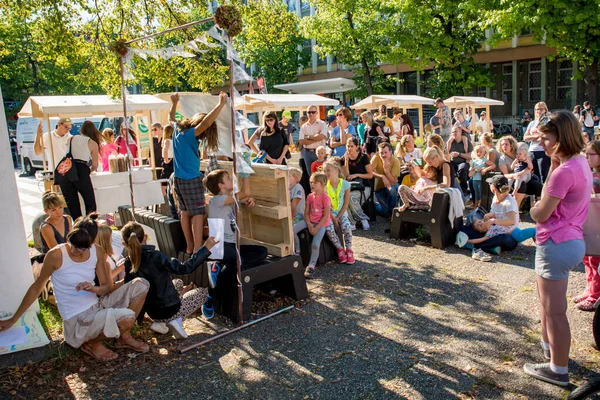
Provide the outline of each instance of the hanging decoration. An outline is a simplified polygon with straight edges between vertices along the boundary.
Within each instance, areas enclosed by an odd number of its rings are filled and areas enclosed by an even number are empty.
[[[214,19],[216,23],[220,28],[226,30],[230,38],[232,38],[242,32],[243,27],[241,14],[237,7],[232,5],[221,5],[216,11],[214,15]]]

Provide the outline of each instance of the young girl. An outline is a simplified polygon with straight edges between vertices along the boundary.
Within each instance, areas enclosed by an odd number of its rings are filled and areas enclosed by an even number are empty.
[[[482,195],[482,184],[483,176],[489,171],[495,169],[495,164],[488,160],[488,152],[487,147],[481,144],[476,146],[471,153],[471,157],[469,175],[472,179],[473,185],[473,192],[471,196],[472,198],[474,207],[480,206]]]
[[[295,253],[300,254],[300,244],[298,234],[301,230],[307,228],[304,218],[305,202],[305,191],[300,182],[302,175],[302,169],[291,167],[289,169],[289,184],[290,198],[292,210]]]
[[[478,244],[486,241],[493,237],[506,233],[510,234],[513,239],[519,243],[531,238],[534,238],[536,234],[536,228],[527,228],[521,229],[518,227],[514,227],[507,231],[502,231],[496,228],[495,222],[490,219],[487,220],[477,219],[470,225],[474,230],[485,235],[481,238],[475,239],[469,239],[465,232],[459,232],[457,236],[457,245],[460,247],[472,248],[472,246],[466,246],[466,244]]]
[[[51,249],[59,244],[66,243],[66,238],[72,227],[72,221],[70,216],[64,216],[64,210],[66,203],[63,197],[55,192],[48,191],[43,194],[42,203],[44,211],[48,216],[40,226],[40,232],[42,248],[42,254],[46,254]]]
[[[98,231],[95,243],[97,247],[100,247],[104,252],[106,256],[106,261],[110,268],[110,273],[111,279],[115,282],[122,280],[125,276],[124,269],[124,264],[117,265],[117,258],[116,260],[112,244],[112,229],[105,223],[98,223]]]
[[[185,275],[189,274],[202,265],[209,256],[212,248],[216,243],[213,237],[209,237],[201,248],[195,253],[183,264],[176,259],[168,257],[151,246],[146,245],[146,236],[141,225],[131,220],[122,228],[121,232],[124,244],[127,248],[128,254],[124,264],[126,283],[136,278],[142,278],[149,282],[150,286],[143,308],[154,321],[150,328],[154,331],[165,334],[170,330],[177,339],[187,338],[188,336],[182,326],[182,321],[201,307],[208,294],[206,288],[197,288],[189,291],[181,297],[173,283],[170,274]],[[214,277],[208,268],[209,283],[214,287]]]
[[[330,240],[337,249],[338,257],[339,262],[351,264],[355,263],[352,247],[352,231],[350,222],[348,218],[347,210],[350,202],[350,183],[342,178],[343,174],[342,168],[338,162],[331,160],[324,163],[324,171],[328,179],[326,186],[326,192],[331,202],[331,219],[333,223],[327,227],[327,234]],[[335,230],[338,227],[342,232],[346,249],[342,246]]]
[[[511,186],[513,182],[515,182],[513,191],[512,195],[515,196],[523,182],[528,182],[531,178],[531,173],[533,170],[533,165],[529,156],[528,148],[526,144],[520,144],[516,152],[516,156],[515,160],[511,163],[511,170],[515,173],[519,174],[517,180],[509,179],[509,183]]]
[[[600,277],[598,273],[598,267],[600,263],[600,257],[594,256],[584,256],[583,261],[585,267],[587,283],[585,291],[580,295],[573,298],[579,309],[585,311],[591,311],[595,309],[595,304],[600,297]],[[592,188],[596,195],[600,194],[600,140],[592,140],[586,146],[585,152],[588,163],[593,172]]]
[[[327,176],[321,172],[316,172],[311,175],[310,180],[311,193],[307,196],[304,215],[305,221],[310,234],[313,236],[311,247],[311,255],[308,267],[306,267],[304,275],[308,280],[314,276],[316,264],[319,254],[320,244],[330,223],[331,201],[327,194],[324,192],[327,181]]]
[[[398,190],[401,199],[403,204],[397,211],[403,212],[411,206],[413,209],[428,210],[430,209],[433,195],[437,187],[437,170],[429,165],[426,165],[423,169],[424,174],[417,181],[417,182],[413,189],[405,185],[401,185]]]

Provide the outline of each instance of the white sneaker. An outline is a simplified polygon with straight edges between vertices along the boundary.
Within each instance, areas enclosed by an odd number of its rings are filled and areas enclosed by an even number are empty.
[[[370,228],[370,224],[369,226],[368,220],[362,220],[362,229],[365,230],[369,230]]]
[[[487,253],[480,249],[473,249],[472,256],[473,259],[485,262],[488,262],[492,260],[492,259],[491,255],[487,254]]]
[[[189,337],[182,326],[182,318],[178,318],[169,322],[168,321],[169,330],[170,328],[172,334],[174,335],[176,339],[185,339]]]
[[[355,231],[356,229],[356,225],[354,224],[350,224],[351,231]]]
[[[153,322],[151,326],[150,327],[151,330],[160,334],[166,334],[169,332],[169,328],[168,328],[166,323],[164,322]]]

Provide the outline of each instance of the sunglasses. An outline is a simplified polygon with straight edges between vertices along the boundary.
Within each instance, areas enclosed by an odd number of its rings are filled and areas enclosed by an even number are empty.
[[[273,122],[276,120],[272,119],[265,119],[266,122]]]
[[[316,111],[307,111],[308,114],[315,114],[318,112]]]

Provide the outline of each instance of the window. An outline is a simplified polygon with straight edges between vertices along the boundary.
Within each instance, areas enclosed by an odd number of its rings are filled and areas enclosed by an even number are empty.
[[[433,71],[431,70],[425,70],[422,75],[421,80],[422,86],[423,84],[423,95],[426,96],[430,93],[433,88],[434,83],[430,82],[430,79],[431,81],[433,75]]]
[[[414,95],[418,94],[417,93],[417,76],[416,72],[408,72],[404,74],[405,86],[405,94]]]
[[[528,84],[528,98],[530,102],[536,102],[541,101],[541,72],[542,68],[541,61],[529,61]]]
[[[572,63],[569,61],[557,61],[556,90],[556,100],[571,100],[571,96],[572,84],[571,80],[572,76]]]
[[[508,64],[502,64],[502,75],[503,79],[502,84],[502,100],[507,104],[512,103],[513,95],[513,72],[512,63]]]

